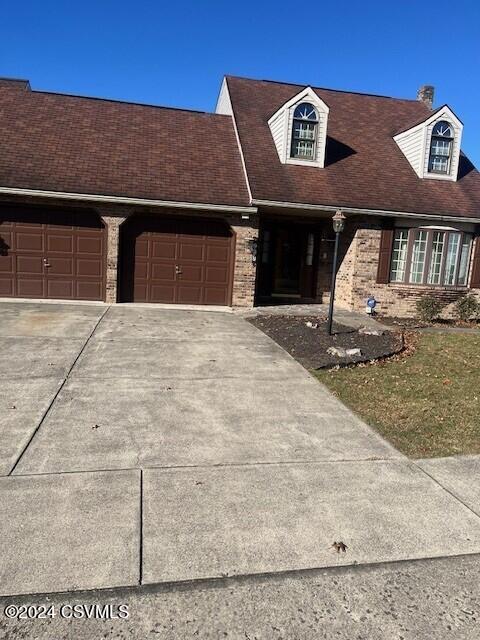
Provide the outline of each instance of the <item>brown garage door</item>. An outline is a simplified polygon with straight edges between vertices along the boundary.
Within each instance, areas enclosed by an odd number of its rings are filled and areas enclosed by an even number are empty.
[[[105,230],[98,216],[89,212],[70,212],[29,208],[25,209],[0,208],[0,296],[13,297],[93,300],[103,300],[105,287]]]
[[[169,303],[227,305],[231,303],[232,261],[233,257],[233,234],[227,225],[220,221],[198,219],[170,218],[160,219],[153,217],[134,217],[126,222],[122,231],[122,297],[124,301]]]

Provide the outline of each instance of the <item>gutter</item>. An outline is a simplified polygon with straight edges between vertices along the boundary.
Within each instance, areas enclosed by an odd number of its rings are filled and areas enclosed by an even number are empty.
[[[84,201],[96,203],[103,203],[175,208],[184,209],[252,214],[257,212],[256,207],[197,203],[171,201],[104,195],[50,191],[44,190],[3,187],[0,186],[0,194],[33,197],[52,198],[59,199]]]
[[[252,199],[252,205],[259,207],[265,207],[289,209],[299,209],[314,212],[323,212],[332,213],[338,210],[351,214],[359,214],[383,217],[387,216],[392,217],[400,217],[418,219],[429,219],[450,222],[468,222],[476,224],[480,223],[480,217],[470,217],[454,215],[446,215],[408,212],[376,209],[367,209],[347,207],[341,205],[335,206],[295,203],[289,203],[278,201]]]

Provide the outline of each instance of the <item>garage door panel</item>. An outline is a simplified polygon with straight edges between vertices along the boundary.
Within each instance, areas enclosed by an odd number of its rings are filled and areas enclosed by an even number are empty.
[[[49,279],[47,282],[47,297],[49,298],[70,299],[74,298],[74,284],[72,280],[62,280]]]
[[[70,232],[70,235],[54,233],[52,234],[50,230],[46,235],[46,241],[47,251],[50,253],[73,253],[73,244],[74,238]]]
[[[175,303],[175,285],[167,285],[159,284],[155,283],[150,286],[148,294],[148,299],[142,301],[150,302],[152,301],[160,303]]]
[[[30,297],[41,298],[45,297],[45,282],[43,278],[39,277],[40,278],[17,277],[17,288],[16,295],[19,297]]]
[[[151,248],[152,246],[151,255],[152,258],[157,258],[174,259],[176,254],[176,247],[175,242],[169,241],[171,240],[164,241],[153,239],[152,240]]]
[[[6,255],[8,256],[3,256],[0,260],[0,273],[7,274],[12,274],[13,276],[14,268],[14,260],[12,255]]]
[[[137,239],[135,250],[136,257],[139,258],[141,257],[146,258],[149,256],[149,243],[147,238],[143,238],[145,239]]]
[[[229,246],[215,246],[209,245],[206,249],[206,258],[208,262],[218,262],[227,264],[229,257]]]
[[[137,302],[148,302],[147,287],[146,283],[140,283],[136,282],[134,286],[133,297],[134,295],[134,300]]]
[[[55,209],[12,207],[0,206],[0,236],[3,240],[3,249],[0,241],[0,273],[11,273],[11,281],[8,285],[5,278],[2,287],[3,295],[26,297],[104,300],[105,283],[105,230],[98,216],[86,212]]]
[[[202,289],[196,286],[188,286],[183,284],[178,286],[177,291],[177,298],[176,302],[180,304],[202,304],[203,294]]]
[[[152,281],[163,280],[161,281],[175,282],[175,265],[166,263],[151,263],[150,268],[150,277]]]
[[[103,264],[102,260],[98,259],[83,259],[77,258],[76,263],[75,275],[78,277],[92,277],[99,278],[102,276],[103,268]]]
[[[87,281],[77,280],[75,284],[76,284],[76,291],[75,298],[83,300],[99,300],[103,298],[103,284],[97,280],[98,281]]]
[[[73,270],[74,266],[72,260],[69,258],[50,256],[47,258],[49,267],[45,267],[49,270],[46,274],[46,278],[53,276],[72,276],[74,272]]]
[[[43,258],[40,256],[18,255],[16,262],[16,271],[19,276],[37,274],[35,275],[43,276],[44,270],[44,265]]]
[[[200,284],[204,283],[205,279],[204,269],[203,265],[191,265],[181,264],[181,273],[179,276],[179,285],[194,284]]]
[[[204,304],[211,305],[223,305],[227,304],[225,297],[225,290],[223,287],[219,288],[211,287],[206,287],[204,291],[204,300],[205,300]]]
[[[12,278],[6,278],[0,275],[0,297],[10,297],[14,295],[14,284]]]
[[[206,281],[210,284],[222,284],[227,285],[229,277],[229,273],[227,268],[217,267],[206,267]]]
[[[28,252],[33,251],[37,251],[41,252],[44,248],[44,240],[43,235],[22,230],[16,233],[16,241],[15,245],[16,250]]]
[[[123,299],[129,301],[181,303],[186,304],[230,304],[233,251],[233,238],[231,230],[224,223],[207,219],[171,218],[138,217],[128,220],[122,230],[122,287]]]
[[[103,252],[103,245],[102,238],[100,237],[78,236],[76,239],[76,252],[79,254],[84,254],[101,256]]]
[[[202,245],[179,241],[179,259],[180,261],[184,260],[199,261],[203,262],[205,259],[205,247],[206,246]]]

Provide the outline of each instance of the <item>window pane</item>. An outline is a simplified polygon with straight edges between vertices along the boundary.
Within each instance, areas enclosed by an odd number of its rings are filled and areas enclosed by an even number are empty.
[[[422,283],[424,271],[427,239],[427,231],[420,231],[416,233],[413,246],[412,257],[409,282],[413,283]]]
[[[458,284],[463,286],[467,285],[469,260],[471,243],[471,238],[469,235],[465,234],[463,238],[460,261],[459,272],[457,280]]]
[[[448,242],[445,271],[444,284],[449,285],[455,284],[455,279],[457,262],[458,254],[460,246],[460,233],[450,233]]]
[[[294,140],[293,148],[294,156],[296,157],[313,158],[314,150],[314,144],[312,141]]]
[[[315,135],[316,125],[311,123],[295,121],[294,124],[294,137],[302,139],[313,140],[315,139]]]
[[[432,240],[432,251],[427,282],[430,284],[440,284],[440,277],[445,234],[444,232],[434,232]]]
[[[436,172],[447,173],[448,171],[448,158],[443,157],[439,156],[432,156],[431,163],[431,170]]]
[[[451,143],[449,140],[435,139],[432,142],[432,155],[444,156],[448,157],[450,154],[450,149]]]
[[[400,230],[398,228],[395,232],[392,256],[390,280],[394,282],[403,282],[405,278],[406,261],[408,241],[408,230]]]

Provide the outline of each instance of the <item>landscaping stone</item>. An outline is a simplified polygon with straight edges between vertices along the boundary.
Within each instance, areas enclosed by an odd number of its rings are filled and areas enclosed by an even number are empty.
[[[358,329],[358,333],[366,335],[379,336],[383,335],[385,331],[378,329],[376,329],[371,327],[363,326],[365,327],[361,327]]]
[[[361,356],[362,354],[361,349],[357,348],[346,349],[346,355],[349,356]]]
[[[334,346],[327,348],[327,353],[333,356],[339,357],[342,358],[346,357],[347,353],[346,349],[342,347],[332,347]]]
[[[361,333],[355,328],[333,323],[333,335],[328,335],[326,320],[319,316],[300,316],[275,314],[270,316],[265,315],[249,318],[249,322],[268,335],[274,340],[299,362],[308,369],[318,369],[366,362],[398,353],[403,347],[403,339],[400,333],[373,328],[379,334]],[[309,325],[316,325],[316,329],[312,331]]]

